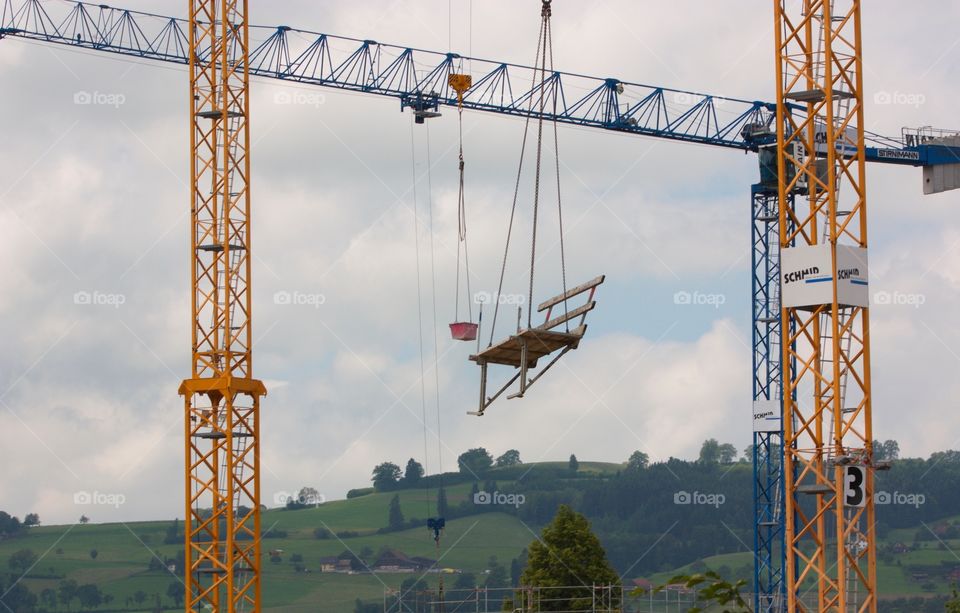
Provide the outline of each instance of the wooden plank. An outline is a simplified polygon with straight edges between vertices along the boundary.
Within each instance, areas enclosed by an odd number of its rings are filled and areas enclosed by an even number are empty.
[[[523,340],[527,342],[528,366],[535,366],[538,359],[565,347],[577,345],[585,332],[586,326],[582,325],[569,333],[535,329],[524,329],[517,335],[513,335],[497,344],[487,348],[475,355],[470,355],[470,360],[477,362],[486,362],[517,366],[521,365],[521,348]]]
[[[538,340],[556,342],[565,345],[577,342],[583,337],[586,329],[586,324],[582,324],[569,332],[564,332],[535,328],[521,331],[521,335]]]
[[[548,308],[595,287],[604,282],[606,275],[601,275],[593,279],[568,290],[564,293],[549,299],[541,303],[538,307],[538,312],[546,310]]]
[[[521,353],[519,342],[513,343],[505,340],[502,344],[488,348],[475,356],[470,356],[471,360],[476,361],[480,360],[491,362],[518,366],[520,365]],[[541,348],[535,349],[528,346],[528,365],[534,365],[539,358],[549,353]]]
[[[536,329],[545,331],[555,327],[590,311],[596,306],[596,301],[591,301],[591,302],[568,312],[567,314],[559,316],[550,320],[539,326]]]

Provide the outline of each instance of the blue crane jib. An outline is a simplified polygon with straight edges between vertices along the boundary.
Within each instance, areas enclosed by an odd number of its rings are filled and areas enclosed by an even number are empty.
[[[257,76],[399,98],[402,108],[426,115],[444,106],[457,106],[457,95],[448,82],[448,76],[468,66],[473,76],[473,85],[463,96],[464,108],[524,117],[543,117],[563,123],[750,151],[758,150],[758,141],[750,136],[759,127],[771,129],[777,112],[775,103],[744,100],[557,71],[539,84],[532,67],[331,35],[283,26],[250,26],[251,38],[258,41],[250,55],[250,73]],[[0,37],[14,37],[172,63],[187,64],[188,24],[183,19],[70,0],[4,0]],[[960,147],[943,145],[933,140],[891,138],[869,133],[866,155],[869,161],[916,166],[950,164],[960,162]],[[546,99],[541,113],[539,101],[541,94]],[[793,111],[803,114],[805,107],[797,105]]]

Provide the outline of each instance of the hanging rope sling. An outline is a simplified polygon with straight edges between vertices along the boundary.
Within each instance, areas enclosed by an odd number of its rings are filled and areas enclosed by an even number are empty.
[[[527,390],[565,354],[577,348],[587,329],[586,315],[597,305],[593,298],[597,288],[606,278],[602,275],[571,289],[567,289],[558,143],[556,122],[558,97],[553,65],[552,38],[550,19],[552,15],[551,0],[542,0],[541,21],[532,85],[528,99],[529,111],[525,125],[501,271],[488,346],[469,358],[481,367],[479,410],[467,413],[481,417],[487,408],[519,379],[519,389],[507,398],[522,398]],[[494,345],[493,339],[500,303],[520,188],[524,158],[535,97],[537,101],[537,139],[533,202],[532,229],[526,328],[522,327],[522,307],[518,307],[516,333]],[[563,292],[539,304],[537,310],[545,313],[544,323],[533,326],[532,313],[541,186],[544,122],[547,115],[547,94],[552,98],[550,115],[553,125],[561,269]],[[518,371],[491,396],[487,397],[488,367],[490,363],[511,366]],[[529,369],[536,368],[540,359],[559,351],[533,378],[528,378]],[[571,310],[568,302],[584,293],[588,294],[585,303]],[[552,318],[554,308],[562,304],[564,313]],[[578,318],[578,323],[572,330],[569,323]]]

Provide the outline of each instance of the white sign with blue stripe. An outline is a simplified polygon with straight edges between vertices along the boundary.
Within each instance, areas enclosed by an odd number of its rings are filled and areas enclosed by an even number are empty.
[[[781,409],[779,400],[771,400],[762,399],[753,401],[753,432],[776,432],[782,430],[781,421]]]
[[[833,303],[833,284],[836,280],[838,304],[845,306],[856,306],[865,307],[869,305],[867,253],[865,248],[843,245],[836,246],[836,258],[834,258],[831,245],[806,245],[782,249],[781,254],[781,293],[783,306],[790,308],[812,308]]]

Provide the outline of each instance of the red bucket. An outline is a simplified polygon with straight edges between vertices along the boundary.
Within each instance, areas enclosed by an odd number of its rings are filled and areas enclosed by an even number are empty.
[[[457,322],[449,324],[451,335],[454,340],[467,341],[476,340],[478,331],[478,324],[470,322]]]

